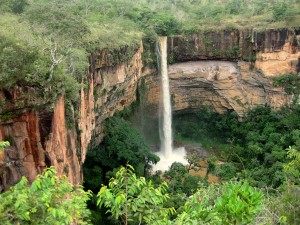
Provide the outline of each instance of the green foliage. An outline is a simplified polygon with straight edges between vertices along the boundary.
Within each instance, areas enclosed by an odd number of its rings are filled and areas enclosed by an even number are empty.
[[[0,141],[0,151],[3,151],[3,148],[8,146],[11,144],[7,141]]]
[[[299,216],[300,212],[300,194],[299,196],[300,185],[299,187],[300,181],[299,171],[300,169],[299,165],[300,159],[300,152],[290,146],[288,149],[287,158],[291,159],[291,161],[284,164],[284,174],[286,177],[286,181],[276,190],[270,190],[266,193],[268,198],[265,199],[265,205],[264,209],[261,214],[263,214],[257,218],[261,218],[257,222],[262,223],[260,222],[271,224],[299,224],[300,222]]]
[[[197,190],[200,184],[206,184],[204,180],[201,177],[197,176],[193,176],[189,174],[188,168],[181,163],[175,162],[171,165],[170,169],[163,174],[163,178],[168,182],[169,188],[168,192],[171,194],[173,193],[182,194],[189,196],[195,193]],[[175,208],[178,208],[180,205],[177,203]]]
[[[23,12],[26,6],[28,6],[28,1],[26,0],[0,0],[0,12],[12,12],[16,14],[19,14]]]
[[[133,167],[127,165],[127,167],[123,167],[116,173],[116,177],[111,179],[108,186],[103,186],[99,192],[97,205],[106,207],[108,212],[116,219],[121,219],[123,224],[133,223],[158,224],[174,224],[178,225],[207,224],[249,224],[254,220],[254,216],[261,210],[263,196],[261,192],[254,189],[246,182],[235,183],[231,182],[220,185],[211,185],[205,189],[200,189],[188,199],[183,207],[179,209],[180,213],[175,216],[174,220],[170,220],[169,215],[175,212],[174,208],[164,208],[163,203],[173,201],[166,192],[168,185],[164,182],[155,189],[151,182],[147,182],[143,177],[137,178],[133,171]],[[173,197],[177,196],[177,202],[181,197],[176,193]]]
[[[283,87],[286,92],[293,95],[293,103],[294,105],[298,103],[299,98],[300,94],[300,76],[296,74],[283,74],[285,75],[280,75],[273,78],[273,85]]]
[[[282,224],[286,225],[291,224],[299,224],[300,220],[299,214],[300,212],[300,197],[299,193],[300,188],[299,185],[296,185],[289,181],[286,181],[280,188],[276,190],[266,190],[269,192],[266,192],[267,197],[265,198],[264,205],[262,212],[258,216],[256,220],[257,224]]]
[[[174,115],[174,121],[175,139],[180,137],[187,138],[195,141],[200,140],[204,147],[212,147],[205,145],[204,141],[209,139],[216,143],[220,143],[225,142],[230,134],[230,126],[236,126],[238,123],[237,114],[228,112],[223,115],[219,114],[204,106],[199,110],[195,112],[187,112],[180,114],[179,113]]]
[[[189,201],[187,201],[184,207],[184,212],[179,215],[175,224],[181,225],[198,224],[248,224],[253,221],[254,215],[258,213],[261,209],[263,196],[261,192],[254,189],[246,182],[236,183],[231,182],[223,184],[221,187],[211,185],[208,189],[201,189],[196,193],[192,197]]]
[[[79,73],[83,73],[83,67],[87,66],[86,59],[85,57],[78,57],[78,51],[71,51],[66,55],[67,61],[55,66],[53,69],[53,75],[51,80],[49,80],[51,64],[52,64],[50,51],[47,47],[51,48],[51,42],[45,39],[42,39],[36,34],[31,31],[30,26],[27,22],[20,22],[17,17],[7,14],[1,16],[1,20],[0,25],[1,29],[0,34],[0,57],[1,61],[0,66],[0,88],[8,88],[16,86],[14,85],[25,86],[33,86],[36,90],[36,96],[31,97],[42,99],[38,102],[47,103],[52,103],[56,101],[58,96],[62,94],[65,95],[67,102],[76,102],[78,99],[78,91],[80,86],[76,79]],[[11,26],[14,27],[13,29],[7,28]]]
[[[262,202],[263,196],[261,192],[257,191],[251,187],[248,183],[241,183],[235,184],[231,182],[225,186],[225,190],[220,198],[216,199],[215,204],[216,209],[218,213],[218,217],[220,217],[223,224],[249,224],[253,220],[253,216],[261,210],[262,206]]]
[[[74,41],[74,42],[79,41],[82,36],[88,33],[87,25],[82,17],[81,17],[73,10],[70,4],[48,1],[44,1],[42,2],[33,4],[26,12],[26,18],[29,22],[33,24],[35,29],[39,32],[39,34],[50,36],[50,38],[59,38],[70,39]]]
[[[128,122],[120,118],[115,117],[108,119],[105,123],[106,137],[104,141],[105,147],[108,154],[115,159],[119,160],[119,165],[125,165],[127,162],[131,164],[136,168],[139,163],[146,163],[152,162],[154,163],[158,161],[158,157],[152,153],[150,151],[149,147],[145,143],[142,137],[137,130],[131,127]]]
[[[278,187],[284,182],[285,178],[283,170],[283,163],[290,161],[286,157],[287,152],[284,150],[290,146],[299,146],[300,142],[299,123],[300,114],[299,106],[295,105],[293,109],[283,108],[279,111],[275,111],[268,107],[261,106],[249,111],[243,120],[240,122],[234,114],[229,114],[219,115],[207,110],[185,115],[175,115],[174,121],[176,138],[181,137],[189,138],[201,144],[208,149],[212,149],[225,158],[230,164],[222,166],[217,166],[216,172],[225,179],[229,179],[235,176],[248,180],[251,185],[261,187],[267,186]],[[227,142],[227,146],[223,144]]]
[[[213,173],[215,170],[217,158],[214,156],[207,159],[208,164],[207,168],[206,177],[207,177],[209,173]]]
[[[222,180],[229,180],[235,177],[236,177],[237,170],[236,166],[232,163],[223,163],[225,164],[217,165],[216,167],[215,174],[220,177],[221,177]]]
[[[84,173],[84,186],[86,189],[90,189],[93,193],[97,193],[100,187],[103,182],[103,172],[101,168],[96,164],[94,164],[89,167],[85,166],[83,171]]]
[[[73,223],[82,224],[88,224],[88,220],[90,213],[86,205],[86,201],[89,199],[90,193],[83,191],[82,186],[74,187],[68,183],[66,177],[59,177],[55,175],[56,173],[55,169],[51,167],[42,174],[37,176],[34,182],[29,187],[28,181],[24,176],[19,183],[12,187],[7,192],[0,194],[0,199],[1,203],[0,208],[0,224],[69,224]]]
[[[6,147],[10,146],[10,142],[8,141],[0,141],[0,156],[2,155],[3,157],[5,147]],[[4,174],[3,173],[3,171],[1,167],[3,166],[3,162],[1,162],[0,165],[0,175]],[[4,165],[5,167],[5,164]]]
[[[31,74],[35,72],[35,67],[38,61],[41,56],[37,48],[33,46],[29,42],[34,40],[34,37],[27,37],[32,40],[26,40],[27,38],[23,38],[16,36],[13,30],[9,30],[4,28],[9,25],[16,25],[16,28],[20,28],[19,32],[25,34],[28,30],[27,24],[17,24],[15,17],[11,16],[5,17],[0,15],[1,19],[0,26],[3,29],[0,33],[0,58],[1,62],[0,67],[0,87],[10,87],[21,82],[25,80],[27,74]]]
[[[193,168],[191,167],[199,166],[199,161],[200,163],[201,158],[199,153],[195,151],[196,152],[187,153],[187,156],[186,154],[185,158],[188,162],[189,166],[188,167],[188,171],[189,171]]]
[[[288,14],[288,4],[285,2],[280,2],[279,4],[275,4],[274,8],[273,9],[273,16],[275,21],[278,21],[283,20],[288,16],[287,12]]]
[[[289,146],[287,155],[287,159],[288,158],[292,160],[290,161],[283,166],[285,174],[288,176],[289,180],[299,184],[300,178],[300,152],[295,149],[296,148],[291,148],[291,146]]]
[[[85,187],[94,191],[95,191],[100,187],[99,176],[104,183],[108,171],[112,170],[128,163],[132,164],[137,171],[139,175],[144,175],[145,171],[150,168],[150,163],[156,163],[159,159],[156,155],[152,153],[144,141],[140,133],[125,120],[117,117],[113,117],[105,121],[105,129],[104,131],[106,135],[101,145],[94,149],[88,151],[86,160],[84,165],[85,177]]]
[[[163,208],[163,203],[167,201],[169,197],[166,193],[167,184],[163,183],[157,188],[154,187],[151,182],[147,182],[144,177],[137,178],[135,174],[132,166],[128,165],[125,167],[121,167],[119,171],[116,173],[116,177],[111,179],[108,186],[103,186],[98,193],[98,199],[97,203],[100,207],[105,206],[115,219],[120,219],[124,225],[135,221],[140,223],[144,222],[148,224],[161,224],[166,220],[169,213],[173,213],[175,209],[169,208]]]

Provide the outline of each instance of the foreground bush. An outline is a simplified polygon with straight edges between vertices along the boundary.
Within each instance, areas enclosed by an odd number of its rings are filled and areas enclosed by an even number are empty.
[[[62,177],[56,176],[56,172],[54,168],[50,167],[42,174],[37,176],[36,180],[30,186],[27,179],[24,176],[19,183],[12,187],[6,192],[0,195],[0,224],[6,225],[11,224],[55,224],[59,225],[64,224],[88,224],[88,218],[90,213],[87,207],[86,203],[89,198],[90,194],[89,192],[85,192],[81,186],[75,187],[72,184],[68,183],[66,177]]]

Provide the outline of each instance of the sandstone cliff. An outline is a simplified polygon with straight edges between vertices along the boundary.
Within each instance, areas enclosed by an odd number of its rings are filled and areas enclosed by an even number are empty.
[[[294,29],[283,28],[281,29],[252,30],[246,29],[242,30],[232,29],[217,31],[205,31],[193,34],[182,36],[177,36],[169,39],[168,43],[169,55],[169,61],[173,62],[177,62],[206,59],[233,60],[241,60],[255,63],[256,68],[261,69],[264,75],[280,74],[290,72],[300,72],[300,63],[299,59],[300,55],[299,49],[300,41],[300,28]],[[275,71],[273,67],[276,67]]]
[[[196,110],[205,105],[213,106],[213,109],[221,113],[228,110],[236,111],[241,118],[247,110],[252,108],[257,105],[269,105],[274,108],[278,108],[290,101],[290,96],[285,93],[281,88],[274,88],[269,79],[264,76],[261,72],[251,69],[251,63],[244,62],[216,61],[207,60],[205,61],[193,61],[173,64],[169,68],[170,85],[173,108],[174,111],[189,110]],[[148,77],[149,91],[148,96],[149,104],[158,105],[160,92],[160,77]]]
[[[2,106],[0,110],[2,115],[0,121],[0,140],[8,140],[11,144],[0,157],[0,191],[5,190],[10,186],[18,182],[22,176],[26,176],[30,181],[47,166],[53,165],[60,174],[67,174],[69,182],[76,183],[82,183],[82,167],[89,144],[93,135],[93,144],[99,144],[103,136],[101,123],[106,118],[110,117],[117,111],[134,102],[136,98],[135,94],[139,79],[142,75],[142,47],[135,47],[134,49],[124,48],[118,52],[105,50],[98,51],[89,57],[90,65],[88,76],[82,81],[88,86],[81,89],[81,95],[78,120],[73,126],[67,126],[66,121],[72,118],[66,118],[64,98],[60,97],[55,105],[33,107],[41,103],[34,99],[34,88],[15,87],[8,90],[0,90],[0,99]]]

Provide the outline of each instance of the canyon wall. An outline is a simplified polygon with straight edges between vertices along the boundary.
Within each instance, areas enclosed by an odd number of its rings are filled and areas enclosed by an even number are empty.
[[[80,92],[80,96],[78,115],[72,114],[72,118],[66,117],[66,108],[63,95],[60,97],[55,104],[45,106],[35,98],[35,89],[26,87],[17,87],[0,91],[0,100],[1,104],[0,113],[0,140],[8,140],[12,145],[6,148],[0,155],[0,192],[8,188],[19,181],[22,176],[26,176],[30,182],[34,180],[35,176],[51,165],[55,167],[59,174],[66,174],[71,183],[81,183],[83,178],[82,167],[88,147],[93,136],[93,145],[98,145],[101,141],[103,136],[102,129],[102,121],[136,100],[136,92],[138,81],[142,75],[142,54],[143,50],[142,45],[132,48],[126,47],[118,51],[100,50],[93,54],[89,58],[90,66],[88,74],[83,80],[84,85]],[[75,124],[69,123],[75,119]]]
[[[144,76],[147,86],[148,104],[158,107],[160,96],[160,79],[157,75],[155,69],[143,68],[142,55],[143,50],[142,45],[134,47],[125,47],[116,51],[104,50],[95,51],[89,58],[89,71],[82,81],[84,85],[80,92],[80,98],[78,110],[67,105],[69,112],[66,117],[66,106],[63,95],[53,105],[44,105],[33,97],[37,90],[33,87],[23,87],[17,86],[7,90],[0,90],[0,140],[8,140],[12,144],[0,154],[0,192],[19,181],[22,175],[28,177],[30,181],[46,167],[51,165],[55,166],[59,174],[66,174],[71,183],[82,183],[82,166],[88,149],[98,145],[103,140],[103,120],[111,116],[117,111],[121,110],[135,101],[139,80]],[[244,30],[209,31],[169,38],[169,61],[175,63],[169,67],[172,102],[175,112],[181,110],[196,110],[203,105],[211,105],[217,111],[221,112],[229,110],[234,110],[242,117],[247,109],[251,108],[258,104],[267,105],[277,108],[289,102],[291,98],[280,88],[274,88],[269,77],[276,74],[299,72],[299,34],[297,30],[269,30],[264,31]]]
[[[299,50],[300,40],[300,28],[291,29],[285,28],[280,29],[268,29],[264,30],[248,29],[241,30],[235,29],[231,29],[216,31],[205,31],[188,35],[169,38],[168,46],[169,52],[169,61],[172,63],[189,61],[213,59],[224,60],[238,60],[252,62],[256,68],[261,70],[264,75],[276,75],[291,72],[295,73],[300,71],[300,54]]]
[[[235,111],[242,118],[246,111],[258,105],[268,105],[274,108],[278,108],[290,102],[290,96],[285,93],[282,89],[273,87],[269,79],[260,72],[250,69],[252,64],[241,61],[237,62],[205,60],[206,61],[194,61],[178,63],[174,64],[169,67],[169,71],[171,98],[174,112],[184,110],[196,110],[205,105],[210,106],[216,111],[222,113],[226,111]],[[160,87],[159,89],[160,78],[151,76],[147,80],[149,85],[148,102],[152,105],[159,105]]]
[[[168,44],[169,48],[169,62],[173,63],[169,68],[170,84],[173,106],[173,111],[188,110],[195,110],[204,105],[212,106],[214,110],[219,112],[230,111],[236,111],[241,118],[246,111],[258,105],[268,105],[274,108],[278,108],[286,104],[290,104],[291,96],[287,95],[282,88],[275,88],[272,84],[271,76],[290,73],[299,73],[300,69],[300,29],[268,29],[263,31],[255,30],[242,30],[230,29],[219,31],[206,31],[188,35],[169,38]],[[149,105],[157,106],[159,101],[160,91],[160,79],[155,76],[148,76],[147,81],[149,86],[148,101]]]

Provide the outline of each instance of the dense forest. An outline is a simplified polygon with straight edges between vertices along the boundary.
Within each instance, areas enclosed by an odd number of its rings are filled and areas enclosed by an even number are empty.
[[[136,121],[143,98],[103,122],[105,137],[100,145],[88,151],[83,169],[84,177],[83,186],[70,184],[65,176],[57,176],[54,167],[47,168],[31,185],[26,178],[0,195],[0,224],[132,224],[183,224],[300,224],[300,139],[299,74],[285,74],[273,78],[274,85],[284,88],[287,93],[294,96],[292,103],[276,111],[268,106],[259,106],[248,111],[242,119],[235,112],[217,113],[207,107],[191,112],[175,113],[174,118],[174,137],[176,145],[187,145],[200,146],[210,153],[210,157],[203,158],[196,152],[189,152],[186,157],[189,164],[173,163],[169,170],[163,173],[159,171],[154,173],[150,167],[160,159],[153,152],[150,145],[158,145],[158,134],[153,134],[149,141]],[[202,30],[240,29],[247,28],[263,29],[269,27],[276,28],[299,27],[300,17],[300,0],[268,0],[263,2],[258,0],[100,0],[0,0],[0,88],[9,88],[17,86],[29,86],[35,88],[35,107],[52,107],[60,95],[65,95],[66,105],[78,106],[80,89],[89,67],[88,56],[97,50],[106,49],[116,52],[125,46],[134,49],[143,42],[144,47],[143,60],[145,66],[156,68],[155,46],[158,36],[182,35]],[[206,165],[206,173],[204,177],[192,175],[203,168],[203,161]],[[0,155],[10,143],[0,141]],[[110,60],[112,64],[127,60],[125,56]],[[208,181],[209,174],[219,178],[215,184]],[[151,118],[155,128],[158,120]],[[1,115],[0,120],[10,115]]]

